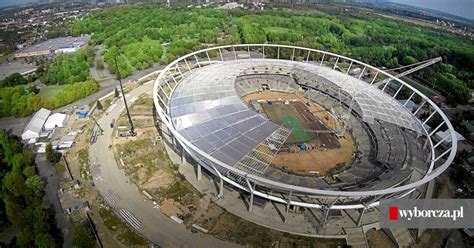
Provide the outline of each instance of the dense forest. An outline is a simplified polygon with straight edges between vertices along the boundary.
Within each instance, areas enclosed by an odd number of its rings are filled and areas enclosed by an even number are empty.
[[[41,108],[45,108],[54,109],[64,105],[68,104],[85,97],[99,90],[99,86],[97,81],[91,79],[83,82],[74,83],[70,84],[50,98],[46,98],[38,94],[39,90],[33,85],[20,85],[12,87],[5,87],[0,90],[0,118],[12,116],[25,116],[29,115],[33,112],[37,111]]]
[[[23,85],[28,83],[28,80],[19,73],[13,73],[9,75],[2,80],[0,80],[0,88],[16,86],[19,85]]]
[[[204,46],[243,43],[270,43],[289,44],[327,50],[352,57],[374,65],[393,68],[440,56],[443,57],[443,63],[434,65],[412,75],[446,96],[451,103],[466,103],[469,99],[469,88],[474,88],[474,44],[466,38],[424,27],[411,25],[370,14],[363,15],[354,13],[351,17],[343,15],[330,15],[315,11],[310,12],[283,10],[269,10],[256,12],[244,10],[193,9],[167,10],[150,5],[110,8],[95,12],[70,25],[70,34],[77,35],[86,33],[93,34],[92,41],[96,45],[103,44],[108,48],[104,53],[105,60],[113,74],[115,70],[111,65],[116,55],[120,70],[124,77],[132,74],[135,69],[147,68],[153,63],[167,63],[181,55]]]
[[[66,54],[62,54],[54,58],[52,63],[45,61],[41,62],[37,68],[35,76],[26,78],[18,73],[14,73],[0,81],[0,118],[14,116],[26,116],[42,108],[54,109],[76,101],[98,91],[100,86],[95,80],[91,79],[90,66],[94,64],[93,47],[88,47],[77,52]],[[42,83],[49,85],[67,85],[52,96],[46,97],[39,94],[39,90],[36,86],[32,84],[38,77]]]
[[[42,64],[40,69],[38,73],[44,74],[40,76],[42,83],[47,84],[67,84],[84,81],[90,78],[90,71],[89,66],[93,64],[93,51],[91,48],[87,48],[87,49],[72,53],[67,54],[63,54],[56,57],[51,65],[47,64]]]
[[[44,182],[37,174],[35,170],[34,157],[18,138],[9,136],[4,130],[0,130],[0,168],[0,178],[1,184],[0,199],[0,231],[12,226],[16,226],[20,229],[20,233],[9,246],[14,247],[56,247],[56,244],[62,242],[52,235],[58,231],[54,229],[54,217],[50,216],[43,207],[44,186]],[[9,244],[0,244],[1,248]]]

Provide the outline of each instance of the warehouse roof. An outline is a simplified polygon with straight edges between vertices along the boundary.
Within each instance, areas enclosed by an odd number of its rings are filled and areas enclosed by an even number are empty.
[[[55,128],[56,127],[63,127],[67,118],[67,115],[60,113],[54,113],[48,118],[44,126],[46,130],[50,130]]]
[[[42,108],[34,114],[33,118],[30,121],[25,128],[24,133],[23,131],[22,137],[23,139],[27,139],[34,138],[33,136],[39,137],[39,135],[41,132],[43,127],[51,112],[52,111]]]

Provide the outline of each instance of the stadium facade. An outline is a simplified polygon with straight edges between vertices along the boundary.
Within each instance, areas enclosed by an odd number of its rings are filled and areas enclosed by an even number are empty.
[[[376,67],[344,56],[315,49],[284,45],[266,44],[242,44],[208,48],[188,54],[175,60],[162,70],[155,82],[153,92],[154,104],[161,123],[161,128],[171,134],[173,147],[182,153],[182,159],[194,161],[199,179],[204,168],[219,186],[219,195],[223,196],[225,185],[248,194],[250,211],[255,197],[284,204],[287,212],[291,207],[298,207],[329,210],[360,209],[362,215],[366,210],[377,207],[382,199],[407,197],[418,198],[423,196],[425,184],[438,176],[449,167],[456,153],[457,141],[453,127],[441,110],[431,100],[409,84]],[[336,105],[345,110],[347,115],[340,114],[345,129],[350,131],[357,143],[353,162],[328,181],[324,177],[295,175],[273,168],[270,163],[293,131],[289,128],[274,123],[246,105],[242,99],[245,95],[261,91],[262,84],[271,91],[286,92],[290,93],[300,91],[311,101],[318,102],[330,112],[332,107]],[[445,129],[452,142],[437,139],[434,134]],[[438,120],[435,127],[427,127],[430,120]],[[414,103],[409,108],[405,105],[409,102]]]

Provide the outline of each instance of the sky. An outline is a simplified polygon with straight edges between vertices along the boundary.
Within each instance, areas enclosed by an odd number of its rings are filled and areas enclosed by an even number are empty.
[[[34,0],[0,0],[0,7],[11,6],[11,5],[22,4],[32,2],[37,2]]]
[[[389,0],[392,2],[398,3],[436,10],[445,12],[454,15],[474,20],[474,0]]]

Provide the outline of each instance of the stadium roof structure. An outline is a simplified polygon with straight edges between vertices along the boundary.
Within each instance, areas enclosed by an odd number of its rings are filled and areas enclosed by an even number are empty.
[[[350,58],[319,50],[292,46],[268,44],[244,44],[209,48],[194,52],[177,59],[163,69],[155,82],[153,93],[155,106],[162,122],[186,152],[220,180],[220,195],[223,191],[223,182],[255,195],[284,204],[315,208],[346,209],[361,208],[365,209],[377,206],[380,199],[390,197],[402,197],[410,194],[418,187],[435,178],[447,168],[454,158],[457,147],[457,139],[453,128],[449,121],[439,108],[428,98],[407,83],[375,67]],[[236,80],[238,76],[254,67],[267,65],[287,67],[312,73],[337,85],[356,102],[362,113],[363,120],[371,124],[376,119],[415,131],[426,138],[426,144],[430,150],[427,172],[417,180],[381,189],[355,191],[326,189],[299,186],[266,178],[263,174],[271,160],[291,133],[288,129],[271,122],[244,105],[235,87]],[[352,199],[349,203],[328,205],[320,202],[307,202],[291,198],[293,194]],[[389,78],[399,86],[395,93],[385,92],[385,86],[382,90],[374,82],[379,74]],[[448,148],[441,148],[432,138],[433,134],[442,128],[446,130],[453,142]],[[420,106],[413,112],[400,103],[397,97],[402,88],[412,94],[406,100],[415,102]],[[443,121],[430,132],[423,127],[433,116],[439,116]],[[259,186],[286,195],[285,197],[259,190]],[[424,105],[429,115],[423,118],[418,113]],[[342,71],[337,65],[343,61],[350,65]],[[375,77],[369,77],[363,73],[369,71],[376,71]],[[363,203],[362,199],[371,199]],[[348,72],[359,72],[355,75]]]
[[[176,87],[170,99],[170,112],[175,128],[188,140],[212,156],[230,165],[234,165],[251,174],[262,175],[273,157],[278,151],[291,133],[291,130],[273,123],[249,108],[240,100],[240,96],[236,93],[234,84],[236,76],[250,65],[235,64],[215,64],[205,67],[186,78]],[[225,68],[227,74],[217,73]],[[228,171],[220,171],[224,174]]]

